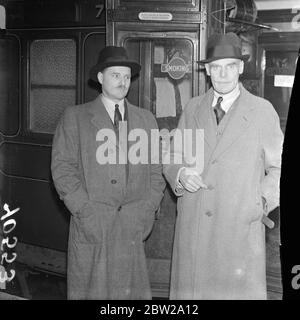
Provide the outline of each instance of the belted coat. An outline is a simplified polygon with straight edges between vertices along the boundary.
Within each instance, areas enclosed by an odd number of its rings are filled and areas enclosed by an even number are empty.
[[[68,299],[151,299],[151,293],[144,249],[144,241],[151,231],[154,222],[155,214],[162,198],[165,184],[162,174],[162,164],[149,162],[133,164],[128,161],[128,172],[127,176],[124,164],[103,163],[99,154],[100,150],[110,153],[123,152],[116,141],[103,138],[109,129],[114,130],[112,123],[99,95],[95,100],[85,104],[67,108],[64,113],[57,127],[53,142],[51,170],[56,190],[71,214],[69,233],[67,277],[68,277]],[[149,139],[151,129],[157,129],[156,121],[151,112],[134,106],[126,100],[128,119],[128,133],[133,129],[144,129]],[[130,141],[128,147],[132,146],[136,142]]]
[[[279,184],[283,135],[280,128],[279,117],[271,104],[264,99],[253,95],[240,84],[240,95],[232,107],[232,114],[225,120],[226,115],[218,126],[212,109],[213,95],[212,88],[204,95],[193,98],[186,106],[177,127],[182,130],[188,128],[193,130],[204,129],[204,148],[202,178],[208,189],[201,189],[194,193],[178,191],[176,181],[178,169],[189,164],[164,164],[164,174],[178,197],[177,206],[178,210],[172,260],[170,299],[266,299],[266,265],[265,242],[265,226],[261,221],[263,214],[267,214],[279,205]],[[263,207],[262,196],[266,199],[267,208]],[[188,146],[195,149],[195,141]],[[226,126],[221,127],[222,121],[227,121]]]

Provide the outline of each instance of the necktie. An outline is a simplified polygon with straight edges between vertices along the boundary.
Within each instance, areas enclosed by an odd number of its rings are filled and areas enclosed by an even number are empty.
[[[119,125],[119,121],[122,121],[122,116],[119,110],[119,106],[117,103],[115,106],[114,121],[114,126],[116,130],[118,129]]]
[[[119,105],[117,104],[115,105],[114,122],[114,126],[116,134],[117,140],[118,142],[119,140],[119,130],[118,132],[119,126],[119,122],[122,121],[122,116],[119,110]],[[128,159],[126,159],[125,168],[125,179],[127,185],[128,173],[129,169],[128,164]],[[127,115],[126,117],[127,111],[127,107],[125,103],[124,121],[127,121]],[[127,153],[128,151],[127,149],[126,156],[127,158]],[[119,148],[118,151],[119,152],[120,152]],[[119,154],[118,157],[119,159]]]
[[[214,111],[216,116],[217,124],[219,124],[225,114],[225,112],[221,107],[221,103],[223,99],[221,96],[220,96],[217,101],[216,105],[214,107]]]

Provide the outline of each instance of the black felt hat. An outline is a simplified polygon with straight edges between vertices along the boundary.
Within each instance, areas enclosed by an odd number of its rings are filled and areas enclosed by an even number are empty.
[[[217,60],[227,58],[233,58],[240,59],[244,61],[248,60],[250,56],[242,54],[242,43],[240,38],[234,33],[231,32],[226,34],[215,34],[210,37],[207,42],[206,59],[198,61],[198,63],[203,64],[211,62]]]
[[[97,64],[90,69],[90,75],[91,79],[97,82],[98,81],[97,76],[98,73],[108,67],[115,66],[126,66],[131,68],[131,76],[136,75],[141,70],[141,65],[138,63],[129,59],[126,50],[122,47],[112,46],[108,46],[100,51]]]

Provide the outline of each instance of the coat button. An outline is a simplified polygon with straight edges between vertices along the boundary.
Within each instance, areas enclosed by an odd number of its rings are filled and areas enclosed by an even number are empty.
[[[205,214],[209,217],[210,217],[214,214],[210,211],[207,211]]]
[[[121,211],[122,207],[123,206],[119,206],[117,209],[117,211]]]
[[[112,184],[116,184],[117,182],[117,180],[113,179],[111,181]]]

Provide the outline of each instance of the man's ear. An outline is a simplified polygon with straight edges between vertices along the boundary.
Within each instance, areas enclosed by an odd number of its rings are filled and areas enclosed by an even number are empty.
[[[209,77],[210,75],[210,70],[209,65],[207,62],[205,65],[206,72]]]
[[[244,61],[241,60],[239,66],[239,74],[242,74],[244,71]]]
[[[103,73],[102,72],[98,72],[97,77],[100,84],[102,85],[103,79]]]

